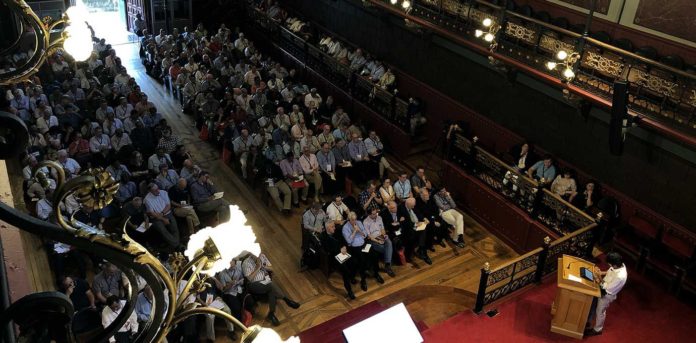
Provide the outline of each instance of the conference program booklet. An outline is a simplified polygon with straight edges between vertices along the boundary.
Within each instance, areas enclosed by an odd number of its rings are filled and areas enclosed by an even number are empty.
[[[338,262],[342,264],[343,263],[348,259],[352,256],[351,255],[346,253],[347,254],[340,253],[335,256],[335,257]]]

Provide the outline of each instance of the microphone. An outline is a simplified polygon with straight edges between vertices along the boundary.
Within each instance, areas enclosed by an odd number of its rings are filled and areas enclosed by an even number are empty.
[[[575,263],[580,262],[576,260],[574,261],[569,262],[566,268],[566,269],[570,269],[570,266]]]

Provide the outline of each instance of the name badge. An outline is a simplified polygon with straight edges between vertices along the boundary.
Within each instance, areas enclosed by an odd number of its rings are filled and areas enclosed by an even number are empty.
[[[331,164],[327,164],[326,166],[326,170],[329,171],[331,171]]]
[[[395,235],[398,236],[402,235],[401,234],[401,229],[400,229],[396,231],[395,230]]]
[[[357,154],[357,159],[361,159],[363,157],[359,154]]]

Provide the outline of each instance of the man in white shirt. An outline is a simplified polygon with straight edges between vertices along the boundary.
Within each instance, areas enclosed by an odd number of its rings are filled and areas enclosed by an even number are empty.
[[[126,303],[126,300],[119,300],[117,296],[113,295],[107,298],[106,305],[102,311],[101,318],[102,325],[105,329],[117,318]],[[138,324],[136,312],[134,310],[130,315],[128,319],[123,325],[115,334],[115,335],[109,338],[109,342],[131,342],[131,336],[136,334],[138,331]]]
[[[592,317],[597,317],[593,328],[588,328],[585,332],[585,336],[601,335],[606,317],[606,311],[610,304],[616,299],[617,295],[623,288],[627,280],[627,270],[625,265],[622,261],[621,255],[615,252],[607,253],[606,261],[610,267],[607,271],[602,271],[596,270],[594,275],[602,277],[602,282],[600,283],[601,293],[601,297],[592,304],[597,307],[595,312],[591,307],[588,322],[588,327],[592,320]]]
[[[66,179],[69,179],[79,174],[81,170],[81,168],[78,162],[68,156],[67,150],[62,149],[57,152],[58,162],[62,165],[66,175]]]
[[[317,89],[313,87],[310,91],[310,93],[306,95],[304,100],[305,104],[306,107],[310,107],[310,101],[314,101],[315,106],[318,107],[321,105],[322,101],[322,97],[317,93]]]
[[[310,152],[309,146],[305,146],[302,150],[303,150],[303,154],[299,159],[300,164],[303,170],[305,178],[309,183],[314,185],[314,191],[315,195],[314,200],[316,203],[320,202],[319,197],[320,192],[322,185],[322,180],[321,176],[319,172],[319,166],[318,161],[316,155]]]
[[[111,140],[108,135],[104,134],[101,127],[95,127],[93,130],[93,137],[89,140],[90,151],[93,153],[98,153],[104,150],[109,150],[111,147]]]
[[[278,299],[283,299],[288,306],[294,309],[300,308],[300,304],[294,301],[285,295],[276,282],[272,281],[269,271],[271,270],[271,264],[266,257],[262,253],[259,257],[249,254],[244,260],[242,264],[243,273],[248,282],[248,289],[251,294],[262,295],[266,294],[268,296],[269,310],[267,318],[274,326],[279,325],[279,320],[275,315],[276,303]]]
[[[144,200],[146,206],[147,212],[151,219],[151,225],[149,230],[154,230],[159,233],[165,243],[173,250],[180,247],[179,234],[176,220],[172,213],[170,200],[167,192],[159,189],[158,184],[152,183],[149,186],[149,191]]]
[[[330,220],[335,222],[337,226],[342,226],[346,219],[348,214],[350,211],[348,207],[342,201],[342,195],[337,195],[334,200],[327,208],[326,213]]]

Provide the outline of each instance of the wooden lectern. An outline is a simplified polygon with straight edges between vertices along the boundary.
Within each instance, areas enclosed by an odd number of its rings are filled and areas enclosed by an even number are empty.
[[[594,264],[579,258],[567,255],[563,255],[558,261],[558,273],[557,280],[558,284],[557,293],[552,308],[551,313],[553,317],[551,325],[551,331],[560,334],[579,339],[583,338],[586,323],[593,299],[600,296],[600,289],[596,275],[593,282],[581,276],[581,268],[585,268],[590,271],[594,270]]]

